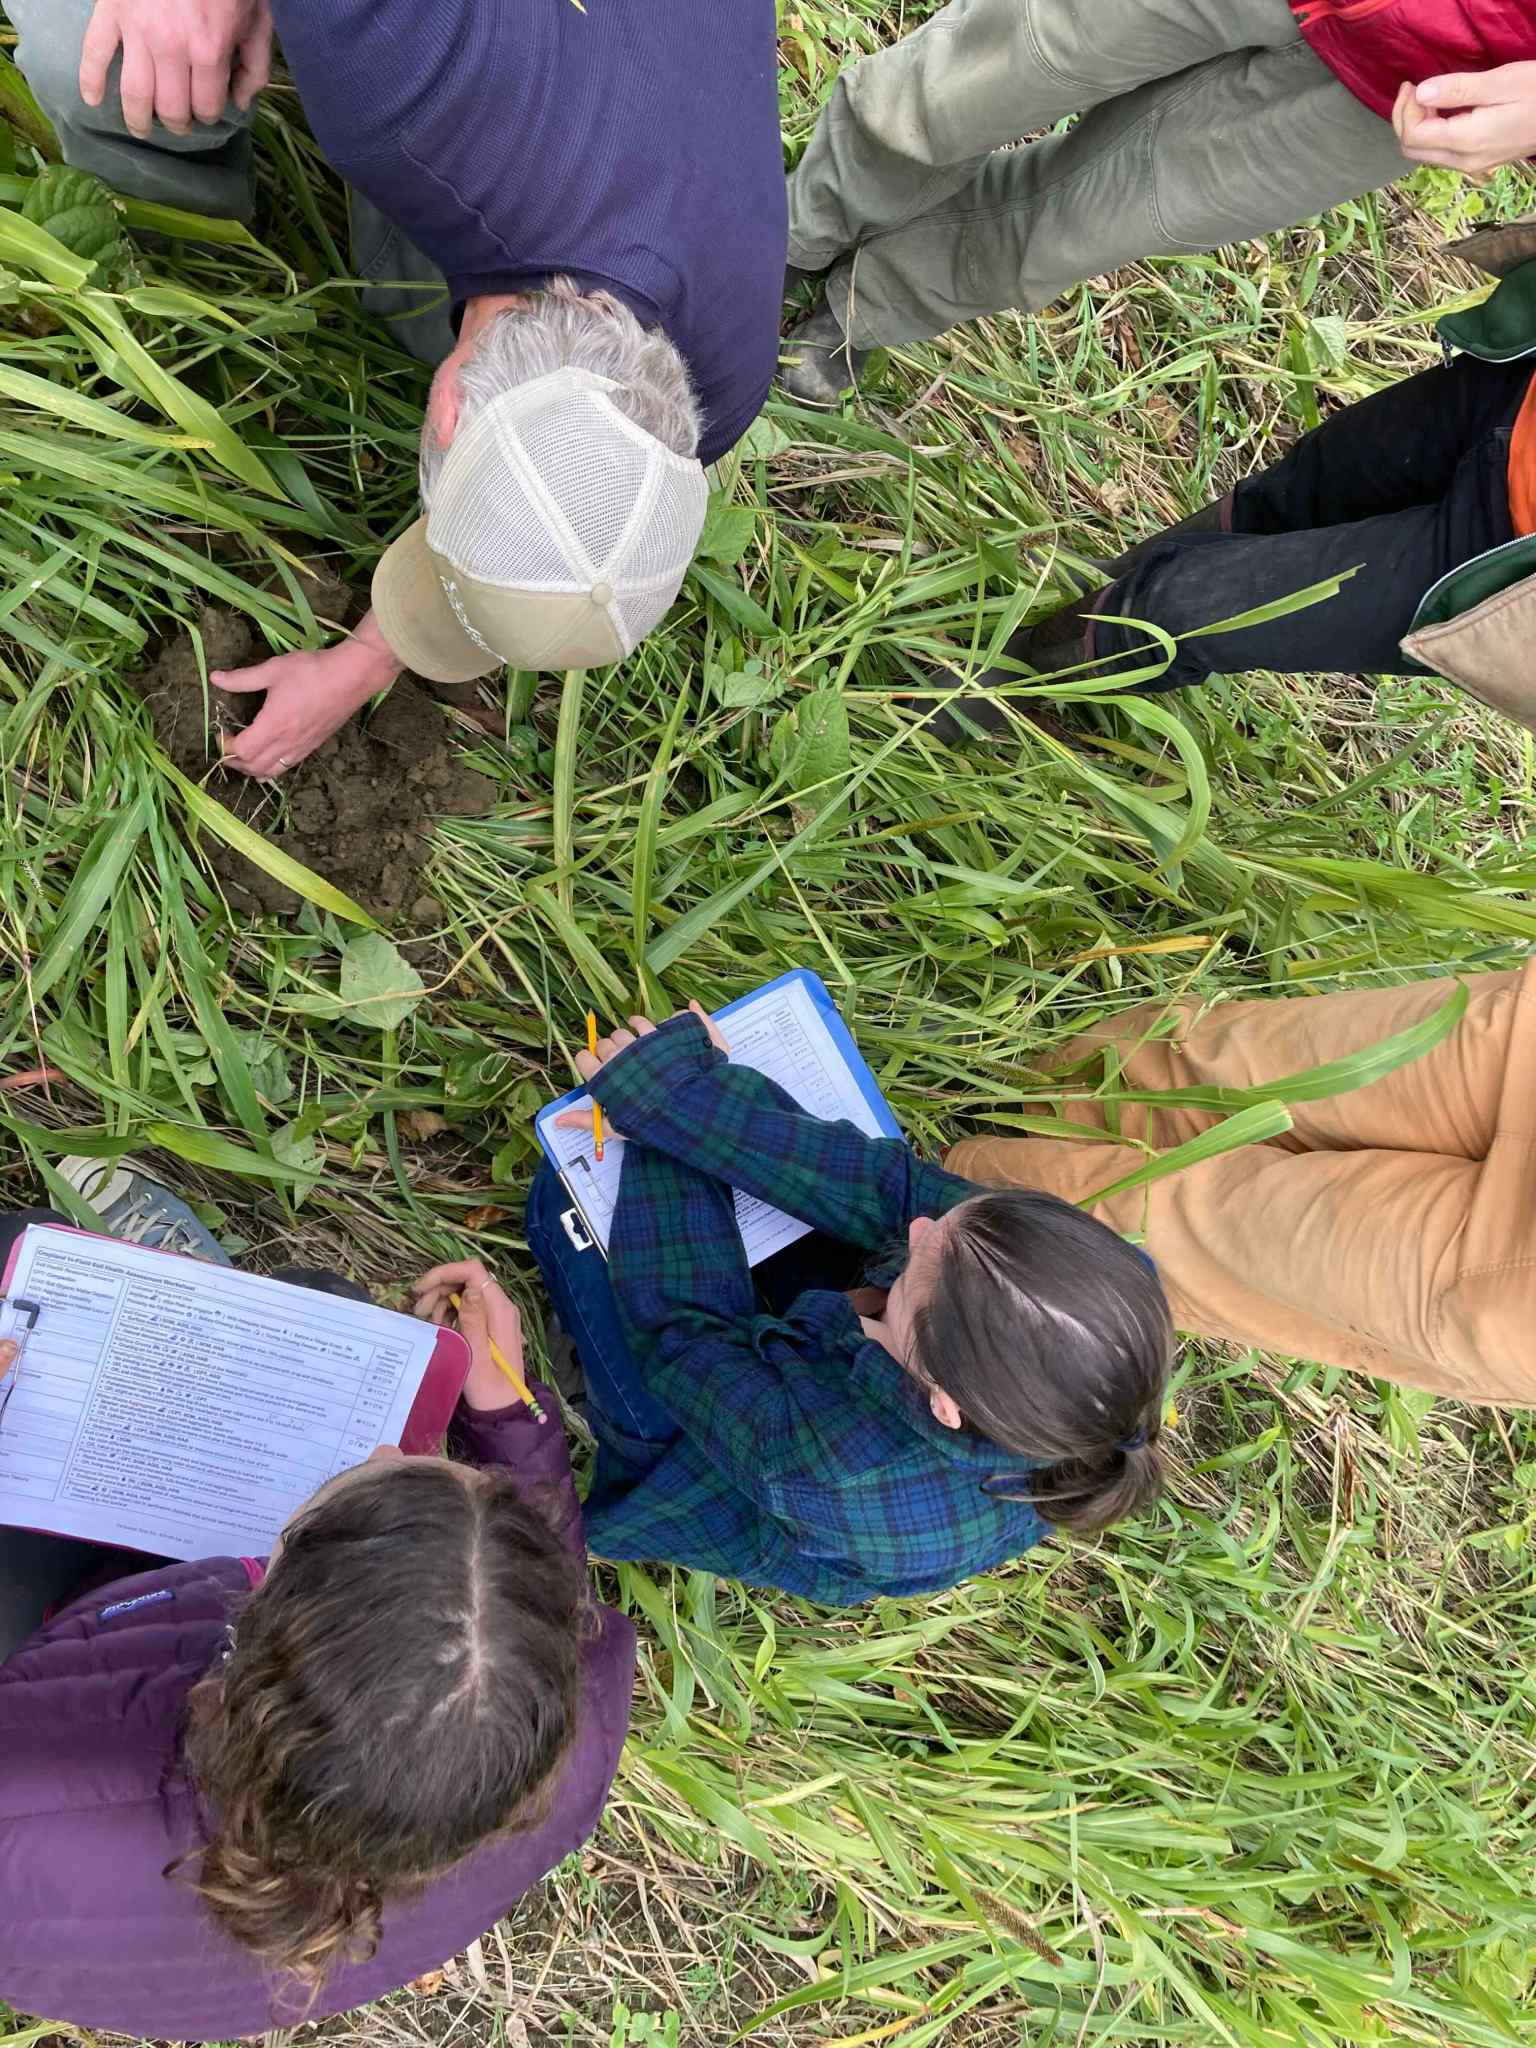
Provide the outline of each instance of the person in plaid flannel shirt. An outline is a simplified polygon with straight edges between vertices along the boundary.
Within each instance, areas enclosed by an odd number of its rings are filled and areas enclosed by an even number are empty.
[[[530,1196],[528,1238],[581,1362],[600,1455],[585,1522],[595,1556],[673,1562],[836,1606],[942,1590],[1015,1557],[1059,1527],[1084,1533],[1104,1528],[1156,1497],[1171,1334],[1169,1311],[1152,1263],[1124,1239],[1067,1203],[1033,1191],[986,1192],[917,1158],[906,1144],[812,1117],[764,1075],[727,1063],[725,1043],[697,1005],[658,1028],[642,1018],[576,1060],[611,1124],[629,1140],[606,1264],[596,1249],[577,1250],[563,1227],[564,1194],[551,1168],[542,1169]],[[813,1225],[817,1234],[751,1272],[735,1220],[732,1185]],[[873,1254],[872,1286],[841,1292]]]

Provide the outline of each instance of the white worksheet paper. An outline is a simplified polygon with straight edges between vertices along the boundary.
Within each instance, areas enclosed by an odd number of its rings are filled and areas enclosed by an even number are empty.
[[[885,1133],[804,982],[794,980],[742,1002],[721,1024],[731,1046],[731,1063],[753,1068],[774,1080],[806,1111],[826,1121],[847,1120],[872,1139]],[[590,1122],[590,1098],[583,1098],[588,1117],[582,1129],[559,1128],[550,1117],[539,1126],[590,1230],[606,1252],[622,1169],[624,1142],[608,1138],[601,1164],[595,1160]],[[811,1226],[736,1190],[736,1215],[749,1263],[754,1266],[810,1232]]]
[[[6,1294],[35,1301],[42,1311],[26,1343],[0,1427],[0,1522],[132,1547],[163,1556],[266,1555],[286,1518],[329,1478],[367,1458],[382,1443],[398,1443],[439,1335],[435,1326],[364,1303],[131,1245],[34,1225],[26,1230]],[[0,1335],[19,1335],[24,1318],[10,1307],[0,1310]]]

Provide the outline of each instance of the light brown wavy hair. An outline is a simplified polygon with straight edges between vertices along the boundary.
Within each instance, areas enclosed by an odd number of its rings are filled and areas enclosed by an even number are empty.
[[[536,1506],[505,1476],[437,1460],[383,1461],[317,1497],[285,1531],[280,1553],[236,1621],[229,1656],[191,1695],[186,1759],[217,1831],[182,1867],[220,1927],[312,1999],[333,1966],[374,1953],[387,1900],[412,1893],[493,1836],[536,1819],[574,1731],[585,1574]]]

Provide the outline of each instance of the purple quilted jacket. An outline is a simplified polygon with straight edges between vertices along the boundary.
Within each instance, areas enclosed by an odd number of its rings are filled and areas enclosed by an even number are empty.
[[[0,1999],[24,2014],[131,2034],[196,2042],[254,2034],[304,2015],[301,2000],[216,1927],[186,1883],[165,1875],[166,1867],[204,1840],[205,1818],[178,1755],[186,1698],[221,1648],[227,1623],[252,1582],[244,1561],[226,1558],[172,1565],[98,1590],[66,1607],[0,1667]],[[493,1925],[540,1878],[584,1841],[598,1822],[626,1735],[633,1679],[634,1631],[618,1612],[598,1606],[585,1647],[577,1737],[545,1819],[537,1826],[486,1846],[414,1898],[386,1908],[376,1956],[334,1972],[307,2016],[320,2017],[368,2002],[439,1965]],[[582,1548],[581,1522],[554,1395],[542,1390],[551,1423],[540,1428],[524,1408],[456,1417],[454,1450],[472,1463],[508,1467],[557,1499],[571,1546]]]

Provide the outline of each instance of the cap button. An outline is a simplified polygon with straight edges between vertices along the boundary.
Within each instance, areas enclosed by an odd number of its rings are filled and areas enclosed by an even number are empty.
[[[611,585],[605,581],[596,582],[591,588],[590,593],[591,602],[599,606],[606,606],[612,603],[614,598],[614,593]]]

